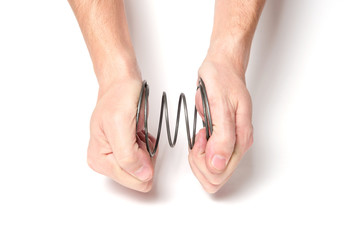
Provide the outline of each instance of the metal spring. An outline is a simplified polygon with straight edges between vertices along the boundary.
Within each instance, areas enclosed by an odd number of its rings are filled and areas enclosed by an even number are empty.
[[[142,86],[138,102],[136,117],[136,130],[138,125],[141,109],[143,98],[145,95],[144,112],[144,125],[146,146],[150,156],[153,157],[157,150],[160,138],[164,110],[165,108],[165,117],[168,140],[170,146],[173,147],[175,146],[177,139],[180,119],[181,105],[183,104],[187,135],[188,145],[191,150],[194,147],[196,131],[197,114],[196,105],[194,112],[193,133],[191,138],[190,131],[188,113],[185,94],[181,93],[179,97],[178,106],[175,129],[173,141],[171,137],[170,126],[167,101],[167,97],[165,92],[163,92],[161,104],[160,115],[155,145],[153,150],[150,148],[148,132],[148,108],[149,86],[144,79]],[[197,90],[200,90],[202,101],[204,116],[203,126],[206,128],[206,136],[208,140],[213,131],[213,128],[208,99],[204,82],[200,77],[199,79]]]

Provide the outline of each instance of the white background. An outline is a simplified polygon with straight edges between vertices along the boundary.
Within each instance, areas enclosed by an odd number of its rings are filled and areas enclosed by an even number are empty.
[[[163,133],[153,192],[143,194],[128,190],[91,170],[86,163],[86,153],[89,134],[89,119],[97,98],[97,84],[87,50],[74,16],[66,1],[1,1],[0,6],[0,239],[360,239],[360,109],[360,68],[359,1],[306,0],[300,1],[268,0],[259,23],[253,44],[250,62],[246,77],[254,108],[254,144],[228,183],[215,196],[205,193],[191,171],[187,159],[187,145],[184,125],[182,120],[179,142],[173,150],[169,147]],[[172,122],[174,122],[178,95],[182,92],[186,93],[191,113],[193,108],[197,70],[206,54],[212,25],[214,1],[204,0],[167,1],[163,0],[127,0],[126,7],[131,33],[143,76],[150,84],[151,131],[156,130],[162,90],[167,91]]]

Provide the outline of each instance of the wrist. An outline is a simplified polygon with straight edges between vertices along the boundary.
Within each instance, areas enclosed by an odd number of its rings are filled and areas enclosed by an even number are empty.
[[[206,59],[223,65],[225,64],[231,67],[241,76],[245,75],[246,70],[249,59],[250,50],[251,44],[251,40],[243,36],[216,36],[213,34],[211,38],[210,46],[207,53]]]
[[[94,61],[94,69],[99,85],[99,98],[111,87],[119,84],[123,84],[130,81],[137,81],[141,82],[142,79],[140,70],[137,63],[135,55],[126,54],[122,53],[121,55],[113,54],[102,58],[101,57],[102,61],[95,64]]]

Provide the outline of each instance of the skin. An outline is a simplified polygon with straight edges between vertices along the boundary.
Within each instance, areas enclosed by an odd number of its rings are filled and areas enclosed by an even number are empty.
[[[90,137],[87,160],[90,167],[95,171],[111,178],[120,184],[128,188],[143,192],[151,191],[157,154],[151,159],[146,149],[143,128],[143,116],[140,117],[140,123],[136,131],[136,108],[142,82],[142,78],[131,41],[122,0],[69,0],[79,24],[90,54],[99,84],[98,101],[91,118],[90,127]],[[204,80],[208,95],[213,123],[213,135],[206,141],[205,129],[201,129],[197,134],[194,147],[189,153],[189,162],[192,170],[205,190],[210,193],[214,193],[220,189],[231,176],[243,156],[253,143],[252,113],[251,98],[246,87],[245,74],[249,58],[251,43],[265,0],[216,0],[214,23],[209,50],[199,70],[199,76]],[[201,98],[199,92],[196,95],[196,107],[203,118]],[[151,135],[151,144],[153,148],[155,140]]]
[[[246,87],[245,74],[249,59],[251,44],[257,23],[264,5],[265,1],[255,0],[217,0],[215,4],[215,12],[213,29],[208,53],[199,70],[199,76],[204,80],[207,90],[213,123],[213,134],[207,142],[205,129],[200,130],[196,137],[194,148],[189,153],[189,162],[193,172],[205,190],[210,193],[215,193],[227,182],[242,158],[253,142],[252,108],[250,95]],[[199,91],[196,95],[196,106],[203,118],[202,103]]]

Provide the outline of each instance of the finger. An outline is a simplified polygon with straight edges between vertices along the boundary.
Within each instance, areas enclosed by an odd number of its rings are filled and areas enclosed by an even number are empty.
[[[139,110],[139,116],[136,132],[140,132],[140,131],[144,130],[145,114],[145,102],[144,97],[145,99],[145,94],[144,94],[142,99],[141,106]],[[147,108],[149,108],[149,102],[147,102]]]
[[[205,159],[206,137],[206,132],[205,127],[199,131],[196,137],[196,141],[192,150],[189,154],[189,160],[190,166],[194,174],[197,178],[206,192],[211,193],[216,193],[228,180],[231,176],[232,172],[229,167],[226,172],[221,175],[212,173],[206,168]],[[199,169],[198,165],[202,166],[201,170]]]
[[[225,98],[215,94],[216,95],[209,96],[209,102],[211,115],[213,126],[213,132],[208,142],[206,149],[206,162],[207,166],[211,172],[216,173],[220,173],[224,171],[227,165],[234,150],[235,143],[236,139],[235,132],[235,110],[229,101]],[[196,98],[196,106],[198,111],[203,119],[203,109],[201,97],[199,93],[197,93]]]
[[[209,193],[214,193],[218,190],[218,186],[210,183],[206,178],[201,172],[194,161],[194,159],[198,161],[204,161],[205,163],[205,157],[206,137],[205,128],[202,128],[196,136],[195,143],[192,150],[189,153],[188,160],[193,173],[199,181],[205,191]]]
[[[142,192],[147,192],[151,190],[152,186],[152,181],[142,182],[132,176],[120,168],[116,161],[114,156],[107,142],[102,138],[97,138],[91,137],[89,143],[87,159],[88,165],[95,171],[99,173],[109,177],[120,184],[128,188]]]
[[[148,153],[138,145],[136,137],[136,107],[131,104],[128,106],[123,104],[117,109],[112,109],[111,114],[108,118],[103,119],[104,125],[104,132],[113,151],[116,161],[121,168],[139,180],[145,182],[150,180],[153,175],[153,167],[151,159]]]
[[[241,126],[237,127],[236,142],[233,153],[229,161],[229,163],[225,171],[219,174],[210,172],[206,164],[206,161],[203,152],[204,144],[200,142],[205,142],[206,138],[205,129],[200,130],[198,134],[192,151],[191,152],[192,161],[191,162],[199,171],[204,177],[207,181],[213,185],[221,187],[228,180],[235,170],[239,163],[242,158],[253,142],[253,132],[252,125]],[[201,181],[201,177],[199,180]],[[238,121],[241,122],[241,120]]]
[[[198,180],[205,191],[209,193],[213,193],[217,192],[219,187],[216,185],[211,184],[194,164],[192,158],[192,154],[189,154],[189,161],[191,169],[193,173]]]
[[[209,183],[215,186],[218,186],[222,184],[227,179],[229,170],[224,171],[226,172],[220,173],[212,173],[208,168],[206,162],[206,155],[205,150],[208,143],[207,144],[206,136],[206,132],[205,128],[204,128],[199,131],[199,132],[196,137],[196,141],[193,148],[190,153],[191,155],[191,164],[197,168],[202,175]],[[207,183],[197,176],[199,181],[203,184]]]
[[[147,181],[151,179],[153,174],[152,166],[152,162],[148,152],[141,148],[139,146],[136,139],[135,132],[134,132],[133,136],[130,136],[125,133],[124,129],[121,129],[120,126],[115,126],[112,132],[107,133],[108,138],[116,160],[120,167],[130,174],[138,179],[143,182]]]
[[[189,159],[190,165],[195,175],[198,179],[206,191],[210,193],[213,193],[220,189],[227,181],[231,176],[238,164],[243,155],[240,149],[239,144],[237,144],[229,162],[229,164],[225,171],[221,173],[212,173],[208,168],[206,164],[205,152],[206,144],[206,129],[201,129],[198,134],[193,148],[189,154]]]
[[[120,184],[128,188],[142,192],[148,192],[151,190],[152,186],[152,179],[146,182],[144,182],[140,181],[125,171],[118,165],[114,156],[114,154],[110,154],[106,156],[106,161],[108,161],[112,166],[112,171],[107,175],[111,178]]]
[[[106,175],[110,172],[111,167],[109,163],[105,160],[103,156],[107,154],[112,152],[107,143],[104,139],[105,138],[95,137],[91,136],[90,139],[87,152],[87,162],[90,168],[97,172],[101,174]]]
[[[199,90],[196,91],[195,100],[195,104],[197,111],[201,118],[203,122],[205,121],[204,116],[204,111],[202,101],[201,94]]]
[[[145,134],[143,129],[142,131],[138,132],[137,135],[137,142],[140,148],[141,148],[145,151],[147,151],[146,143],[146,139]],[[148,135],[149,139],[149,142],[150,150],[153,150],[155,146],[156,141],[154,137],[149,133]],[[158,148],[154,156],[151,158],[153,163],[153,166],[155,166],[156,159],[158,154]]]
[[[252,117],[252,113],[251,100],[247,100],[250,102],[248,104],[244,104],[242,107],[237,109],[236,116],[236,133],[239,143],[239,147],[241,152],[245,153],[250,148],[253,143],[253,132]]]

